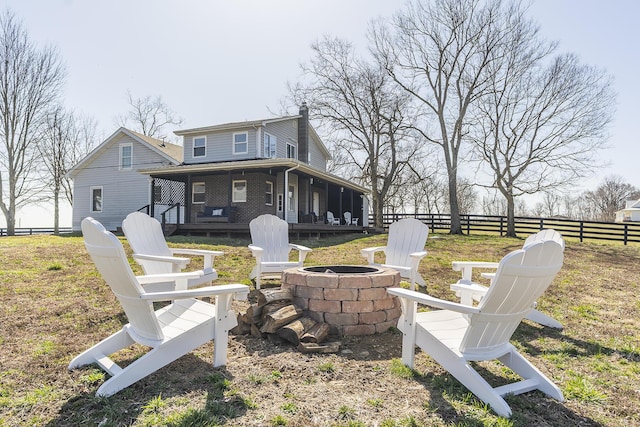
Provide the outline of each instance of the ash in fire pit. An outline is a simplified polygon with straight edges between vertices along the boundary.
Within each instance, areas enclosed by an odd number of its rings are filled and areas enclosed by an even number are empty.
[[[291,288],[295,304],[303,309],[307,315],[317,322],[324,322],[330,325],[332,333],[343,335],[367,335],[386,331],[390,326],[396,326],[401,310],[398,299],[387,294],[386,289],[400,285],[400,273],[392,269],[366,266],[331,265],[288,269],[282,275],[282,289]]]
[[[301,269],[306,272],[317,273],[340,274],[369,274],[382,272],[383,270],[379,268],[366,266],[357,266],[339,265],[334,266],[321,266],[305,267]]]

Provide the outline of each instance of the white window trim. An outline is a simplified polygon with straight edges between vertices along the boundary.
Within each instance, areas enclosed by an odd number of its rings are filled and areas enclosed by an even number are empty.
[[[246,202],[247,200],[247,181],[245,180],[233,180],[232,183],[232,202],[237,203]],[[245,190],[244,191],[244,200],[236,198],[236,194],[235,187],[236,183],[244,183]]]
[[[191,198],[192,204],[205,204],[205,201],[195,201],[195,189],[196,185],[201,185],[205,188],[203,193],[196,193],[199,194],[206,194],[206,186],[205,182],[193,182],[192,185],[192,191]]]
[[[277,152],[277,137],[273,135],[266,132],[264,132],[263,137],[263,156],[266,158],[276,158],[278,157]],[[274,147],[273,154],[273,156],[269,155],[271,154],[271,150],[269,150],[269,153],[265,153],[267,147],[266,146],[266,141],[267,137],[269,138],[270,142],[272,142]]]
[[[104,207],[104,191],[102,186],[91,186],[90,189],[90,212],[95,213],[100,213],[103,211]],[[94,190],[98,190],[99,189],[100,191],[100,195],[101,199],[100,210],[94,210]]]
[[[248,132],[246,131],[244,132],[237,132],[233,133],[232,138],[233,150],[233,154],[248,154],[249,147],[248,136]],[[236,135],[242,135],[240,134],[244,134],[246,138],[246,147],[245,151],[241,152],[240,151],[236,151],[236,141],[235,139]]]
[[[295,160],[299,159],[298,158],[298,145],[291,142],[287,142],[287,154],[286,152],[287,158],[291,158]],[[289,157],[289,146],[293,147],[295,150],[295,157]]]
[[[207,153],[207,137],[206,135],[204,136],[197,136],[192,138],[192,157],[195,158],[199,158],[206,157]],[[200,156],[201,155],[197,156],[195,154],[196,145],[195,147],[195,140],[198,139],[204,139],[204,154]]]
[[[274,186],[272,181],[266,181],[265,201],[265,205],[269,206],[273,206],[274,196]],[[271,196],[271,203],[267,203],[266,200],[266,194],[270,194]]]
[[[132,170],[133,166],[133,144],[131,143],[121,143],[119,146],[119,160],[118,167],[119,165],[119,170]],[[123,167],[123,148],[126,147],[130,147],[131,149],[131,155],[130,157],[131,163],[129,167]]]

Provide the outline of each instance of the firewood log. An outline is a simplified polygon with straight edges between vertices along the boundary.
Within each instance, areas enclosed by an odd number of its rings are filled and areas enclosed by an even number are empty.
[[[301,336],[300,341],[304,343],[320,343],[324,341],[327,337],[329,333],[330,329],[329,324],[325,323],[318,323],[312,327]]]
[[[301,317],[280,328],[277,332],[279,336],[292,343],[296,345],[300,344],[300,338],[306,331],[313,327],[316,323],[314,320],[308,317]]]
[[[265,316],[263,325],[260,329],[261,332],[266,333],[275,333],[280,328],[285,325],[302,316],[303,310],[292,304],[290,304],[272,313]]]

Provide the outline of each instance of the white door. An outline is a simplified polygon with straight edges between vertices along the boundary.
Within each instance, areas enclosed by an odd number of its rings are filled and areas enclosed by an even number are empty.
[[[293,183],[289,183],[287,194],[287,210],[288,208],[287,217],[287,222],[292,223],[298,223],[298,211],[297,202],[298,198],[297,189],[297,185]]]
[[[320,197],[318,192],[313,192],[312,195],[312,212],[313,212],[317,215],[321,214],[320,213]]]

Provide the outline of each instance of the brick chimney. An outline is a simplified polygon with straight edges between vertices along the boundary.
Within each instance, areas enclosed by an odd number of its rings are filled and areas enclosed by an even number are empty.
[[[302,116],[298,118],[298,160],[308,164],[309,140],[309,117],[307,103],[303,103],[299,110],[299,115]]]

